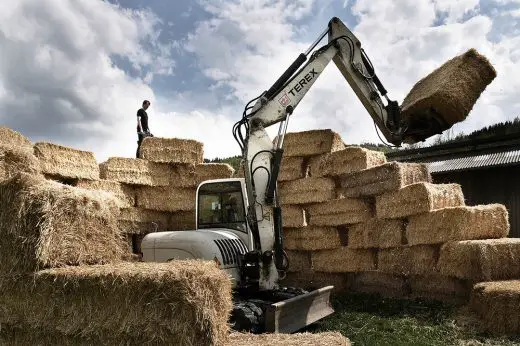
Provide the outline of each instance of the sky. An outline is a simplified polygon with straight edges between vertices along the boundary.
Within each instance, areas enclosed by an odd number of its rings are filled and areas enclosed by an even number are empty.
[[[136,157],[136,113],[144,99],[150,100],[149,119],[151,132],[158,137],[172,137],[197,140],[204,143],[204,158],[224,157],[241,154],[232,134],[233,124],[240,119],[247,102],[269,88],[300,53],[304,52],[325,28],[332,17],[339,17],[362,43],[391,99],[401,102],[416,82],[449,59],[473,47],[490,60],[497,71],[497,77],[484,91],[466,121],[453,126],[453,133],[466,132],[520,116],[520,0],[259,0],[211,0],[187,1],[147,0],[19,0],[0,6],[0,123],[22,133],[34,142],[45,141],[93,152],[100,163],[110,157]],[[297,108],[289,123],[288,132],[322,129],[332,129],[341,135],[345,143],[355,145],[365,142],[380,143],[373,121],[335,65],[330,63]],[[277,133],[278,126],[274,125],[267,130],[272,137]]]

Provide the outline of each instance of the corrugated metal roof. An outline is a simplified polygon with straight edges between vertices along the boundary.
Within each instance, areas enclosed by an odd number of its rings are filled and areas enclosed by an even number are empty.
[[[481,168],[497,166],[509,164],[520,163],[520,150],[513,150],[515,151],[500,152],[496,153],[472,156],[454,159],[430,162],[425,162],[431,173],[440,172],[445,172],[476,168]]]

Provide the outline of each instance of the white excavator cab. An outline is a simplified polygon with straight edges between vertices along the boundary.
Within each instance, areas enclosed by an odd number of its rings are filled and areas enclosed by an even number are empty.
[[[230,320],[236,330],[255,332],[280,332],[291,333],[299,330],[333,313],[329,297],[334,286],[329,286],[310,292],[297,288],[278,287],[272,290],[263,290],[251,283],[247,275],[247,263],[243,261],[244,256],[253,250],[253,238],[246,219],[247,211],[249,206],[245,181],[242,177],[233,179],[220,179],[205,181],[198,186],[196,197],[196,229],[187,231],[154,232],[145,236],[141,244],[142,257],[145,262],[165,262],[182,259],[202,259],[215,261],[219,267],[230,275],[235,293],[234,307]]]

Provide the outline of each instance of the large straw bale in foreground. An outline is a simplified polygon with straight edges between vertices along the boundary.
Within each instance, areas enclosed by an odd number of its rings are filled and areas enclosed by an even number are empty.
[[[475,240],[452,242],[444,244],[441,248],[438,266],[441,273],[444,275],[477,281],[507,280],[520,278],[520,239],[516,238],[501,238],[503,239]]]
[[[450,241],[501,238],[508,236],[510,228],[507,209],[501,204],[491,204],[489,205],[467,206],[443,208],[426,213],[410,217],[406,232],[409,245],[442,243]]]
[[[329,129],[321,129],[317,130],[312,130],[299,132],[287,133],[284,138],[283,149],[284,147],[284,156],[288,157],[292,157],[296,156],[305,157],[313,156],[336,151],[343,149],[345,145],[339,134]],[[278,136],[274,139],[277,140]]]
[[[32,271],[42,268],[84,264],[99,264],[117,261],[121,258],[125,250],[124,241],[117,226],[116,218],[119,211],[120,202],[108,193],[101,191],[92,191],[64,185],[51,181],[47,181],[42,177],[21,173],[12,178],[0,183],[0,233],[0,270],[5,271],[13,271],[17,272]]]
[[[145,234],[157,231],[164,231],[168,230],[170,215],[169,213],[144,209],[135,207],[133,208],[126,208],[122,209],[118,218],[118,222],[121,232],[128,234]]]
[[[386,163],[386,158],[385,153],[354,146],[349,146],[344,149],[314,157],[309,160],[307,171],[309,176],[318,177],[334,177],[374,167]]]
[[[176,188],[168,186],[164,187],[152,187],[142,186],[137,189],[137,206],[141,208],[159,211],[177,212],[178,211],[190,211],[195,209],[196,197],[196,188]]]
[[[190,165],[186,164],[178,165],[173,165],[170,178],[171,180],[170,186],[180,188],[196,188],[199,184],[205,180],[216,179],[233,178],[234,170],[229,164],[223,163],[202,163],[204,164]]]
[[[281,286],[302,288],[309,291],[328,286],[334,286],[333,292],[337,293],[346,291],[349,287],[349,279],[347,274],[343,273],[331,273],[311,271],[306,271],[302,272],[289,272],[285,278],[279,282]]]
[[[39,142],[34,145],[34,152],[39,161],[42,172],[43,173],[53,177],[69,179],[84,179],[97,180],[100,176],[99,166],[92,152],[75,149],[55,144],[43,142]]]
[[[296,180],[284,182],[280,182],[279,186],[280,200],[280,204],[307,204],[324,202],[336,198],[335,184],[334,180],[327,178],[305,178]]]
[[[333,332],[311,333],[307,332],[290,334],[274,333],[259,334],[239,333],[234,332],[230,334],[230,341],[229,346],[314,346],[318,345],[323,346],[349,346],[351,345],[350,341],[338,332]]]
[[[375,196],[390,192],[395,192],[408,185],[423,182],[432,182],[431,176],[427,168],[424,164],[408,163],[391,162],[356,172],[341,175],[339,178],[341,182],[341,192],[344,196],[353,198],[358,197],[371,196]]]
[[[359,223],[370,219],[373,215],[373,207],[369,200],[342,198],[338,198],[326,202],[309,205],[307,209],[308,213],[308,221],[309,225],[320,226],[338,226]]]
[[[421,245],[419,246],[406,246],[379,250],[378,257],[378,269],[382,272],[405,275],[416,274],[434,274],[437,270],[436,266],[439,255],[439,248],[436,246]]]
[[[124,207],[130,208],[135,206],[136,200],[136,192],[134,187],[123,184],[118,182],[107,180],[80,180],[74,185],[77,187],[90,190],[99,190],[109,192],[122,201]]]
[[[517,312],[520,304],[520,280],[512,280],[508,281],[503,281],[485,282],[477,283],[473,288],[470,300],[470,307],[480,318],[483,331],[501,335],[518,335],[520,332],[520,314]]]
[[[487,59],[474,49],[470,49],[464,53],[449,60],[422,79],[417,82],[405,98],[401,106],[403,118],[413,118],[425,111],[432,110],[441,115],[448,125],[452,125],[465,119],[484,90],[496,78],[496,71]]]
[[[203,163],[203,143],[189,139],[170,138],[148,137],[143,140],[140,149],[140,158],[150,161],[155,162],[175,164],[175,163],[198,164]]]
[[[307,226],[306,214],[303,208],[299,206],[295,205],[284,205],[281,207],[282,211],[282,226],[285,228],[298,228]]]
[[[431,211],[442,208],[464,206],[465,202],[461,186],[458,184],[444,184],[422,183],[416,183],[405,187],[396,192],[392,192],[376,197],[376,214],[378,218],[401,218]]]
[[[312,252],[312,263],[314,271],[334,273],[363,272],[363,271],[376,270],[377,260],[377,256],[376,252],[369,249],[352,249],[345,246],[337,249]]]
[[[11,129],[5,126],[0,126],[0,145],[6,145],[14,147],[23,148],[31,150],[33,149],[33,143],[27,138],[19,132]]]
[[[409,295],[409,287],[405,278],[406,276],[389,274],[376,271],[366,271],[368,272],[355,273],[350,280],[350,288],[353,292],[373,294],[371,293],[379,294],[384,297],[403,297]]]
[[[351,226],[348,231],[348,246],[351,248],[384,248],[397,247],[404,244],[404,238],[405,221],[398,219],[379,219],[373,218],[365,222],[356,224]]]
[[[23,146],[13,146],[0,144],[0,181],[10,178],[21,172],[32,174],[40,174],[40,167],[38,159],[34,156],[32,147],[28,148]]]
[[[281,163],[280,172],[278,177],[278,181],[287,181],[301,179],[305,177],[304,162],[304,157],[287,157],[283,156]]]
[[[71,267],[45,270],[37,273],[31,278],[14,283],[7,280],[3,282],[2,291],[8,293],[4,306],[8,322],[23,321],[35,328],[58,331],[70,335],[82,334],[86,339],[91,338],[127,341],[129,344],[156,343],[174,340],[178,345],[227,345],[229,329],[227,321],[232,307],[231,299],[231,282],[227,274],[210,261],[189,260],[164,263],[122,263],[110,265]],[[9,284],[13,289],[6,289]]]
[[[147,161],[142,159],[112,157],[99,165],[101,179],[115,181],[131,185],[154,186],[166,186],[170,184],[171,180],[171,170],[169,165]]]
[[[333,227],[303,227],[305,228],[284,229],[284,247],[289,250],[306,250],[310,251],[313,250],[334,249],[346,245],[347,237],[346,233],[342,230],[339,230]]]

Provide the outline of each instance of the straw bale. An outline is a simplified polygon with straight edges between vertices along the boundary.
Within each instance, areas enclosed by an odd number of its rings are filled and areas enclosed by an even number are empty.
[[[301,179],[305,177],[304,162],[304,157],[287,157],[283,156],[282,158],[278,180],[279,181],[287,181]]]
[[[219,269],[213,261],[189,260],[179,261],[164,263],[126,262],[115,264],[57,268],[38,272],[24,280],[3,280],[2,290],[7,296],[4,304],[6,323],[19,322],[41,329],[59,331],[66,335],[81,335],[87,338],[118,340],[124,340],[131,344],[159,344],[171,339],[180,345],[226,345],[229,333],[228,317],[232,308],[231,281],[226,272]]]
[[[121,258],[125,250],[124,241],[118,229],[116,219],[121,202],[106,192],[86,190],[46,180],[41,176],[34,176],[24,173],[20,173],[12,178],[0,183],[0,216],[0,270],[4,272],[17,272],[32,271],[43,268],[83,264],[99,264],[117,261]]]
[[[10,178],[18,173],[23,172],[31,174],[40,174],[40,167],[38,159],[34,156],[32,147],[28,148],[23,146],[13,146],[0,144],[0,181]]]
[[[348,290],[348,276],[344,273],[329,273],[310,271],[306,271],[304,272],[289,272],[285,278],[280,281],[280,285],[286,287],[298,287],[310,291],[328,286],[334,285],[333,292],[338,293]]]
[[[396,192],[408,185],[423,182],[432,182],[432,178],[425,164],[409,163],[390,162],[353,173],[343,174],[339,177],[341,192],[345,197],[352,197],[350,198],[369,196],[375,196],[390,192]]]
[[[196,197],[196,188],[178,188],[167,186],[147,187],[149,186],[141,186],[137,188],[137,206],[141,208],[159,211],[166,211],[170,212],[183,211],[191,211],[195,209]]]
[[[367,220],[371,218],[373,214],[373,207],[369,200],[344,198],[337,198],[326,202],[313,204],[308,206],[307,211],[308,224],[316,226],[338,226],[359,223]]]
[[[282,208],[282,214],[283,218],[282,219],[283,227],[288,228],[298,228],[307,226],[306,215],[304,210],[302,207],[295,205],[284,205],[280,208]]]
[[[43,142],[39,142],[34,145],[34,152],[40,163],[42,173],[59,178],[72,179],[84,179],[97,180],[100,176],[100,171],[99,166],[92,152],[75,149],[68,147],[50,143]]]
[[[327,178],[305,178],[297,180],[282,182],[279,183],[280,204],[304,204],[324,202],[336,198],[335,184],[334,180]]]
[[[458,184],[436,184],[423,182],[409,185],[396,192],[392,192],[376,197],[376,214],[378,218],[400,218],[429,212],[438,209],[449,207],[465,206],[465,201],[461,186]]]
[[[439,250],[438,246],[420,245],[418,246],[407,246],[384,249],[380,249],[378,255],[378,270],[383,272],[406,275],[415,274],[432,274],[437,272],[436,266],[439,255]]]
[[[397,247],[405,243],[404,235],[405,225],[405,221],[400,219],[379,219],[373,218],[365,222],[356,224],[351,226],[348,231],[348,246],[351,248],[386,248]]]
[[[307,251],[328,249],[334,249],[346,245],[347,237],[345,231],[337,229],[333,227],[306,227],[302,228],[290,228],[284,229],[284,247],[289,250],[298,250],[302,251],[307,250]]]
[[[501,239],[471,240],[445,243],[441,248],[439,261],[438,265],[440,272],[444,275],[476,281],[507,280],[520,278],[520,239],[516,238],[503,238]]]
[[[330,332],[312,333],[308,332],[288,334],[280,333],[267,333],[261,334],[239,333],[234,332],[230,334],[230,346],[313,346],[317,345],[324,346],[350,346],[351,342],[339,332]]]
[[[426,213],[410,217],[406,230],[406,236],[410,245],[425,244],[438,244],[450,241],[501,238],[506,237],[509,233],[510,226],[509,221],[508,212],[504,205],[500,204],[490,204],[488,205],[466,206],[443,208]]]
[[[311,270],[311,253],[307,251],[293,251],[290,250],[286,251],[289,263],[288,272],[303,272]]]
[[[115,181],[131,185],[156,186],[166,186],[170,184],[171,178],[171,169],[169,165],[147,161],[142,159],[112,157],[99,165],[101,179]]]
[[[180,211],[176,212],[170,213],[168,227],[170,231],[174,231],[193,230],[196,228],[196,211]]]
[[[130,208],[135,206],[136,200],[136,192],[134,187],[123,184],[115,181],[105,180],[82,180],[77,181],[75,185],[77,187],[90,190],[99,190],[109,192],[122,201],[124,207]]]
[[[332,152],[343,149],[345,145],[339,134],[329,129],[321,129],[317,130],[313,130],[298,132],[286,133],[283,144],[284,150],[284,156],[289,157],[299,156],[302,157],[307,157]],[[278,136],[274,139],[277,140]]]
[[[472,286],[469,281],[441,275],[437,274],[430,275],[411,275],[409,281],[412,297],[431,298],[437,300],[456,301],[460,298],[465,301],[470,295]]]
[[[416,83],[405,98],[401,106],[403,119],[409,118],[413,119],[419,116],[425,111],[432,110],[440,115],[450,126],[465,119],[484,90],[496,78],[496,71],[487,59],[474,49],[470,49],[464,53],[449,60]]]
[[[396,275],[374,271],[366,271],[368,272],[355,273],[350,280],[350,288],[353,292],[373,294],[372,293],[378,294],[384,297],[403,297],[409,295],[409,287],[406,280],[406,277],[401,275]]]
[[[499,335],[518,335],[520,332],[520,316],[517,311],[520,305],[520,280],[509,280],[507,281],[481,282],[476,284],[473,288],[470,299],[470,306],[480,319],[480,324],[483,331]]]
[[[143,141],[140,148],[140,158],[154,162],[176,164],[174,163],[198,164],[203,163],[203,143],[189,139],[170,138],[150,137],[146,137]]]
[[[199,184],[205,180],[216,179],[233,178],[234,170],[229,164],[223,163],[204,163],[202,164],[192,165],[184,164],[172,165],[170,186],[180,188],[196,188]]]
[[[32,150],[33,148],[33,143],[27,138],[19,132],[11,129],[5,126],[0,126],[0,145],[5,145]]]
[[[354,146],[349,146],[344,149],[330,153],[324,154],[311,158],[309,161],[307,169],[307,175],[315,177],[335,177],[354,172],[360,171],[387,163],[385,153]]]
[[[376,270],[376,252],[369,249],[351,249],[345,246],[337,249],[312,252],[312,263],[314,271],[333,273],[364,272],[362,271]]]
[[[170,214],[166,212],[154,211],[135,207],[130,208],[125,208],[121,209],[118,219],[118,224],[121,231],[126,234],[146,234],[157,231],[167,231],[169,226]]]

